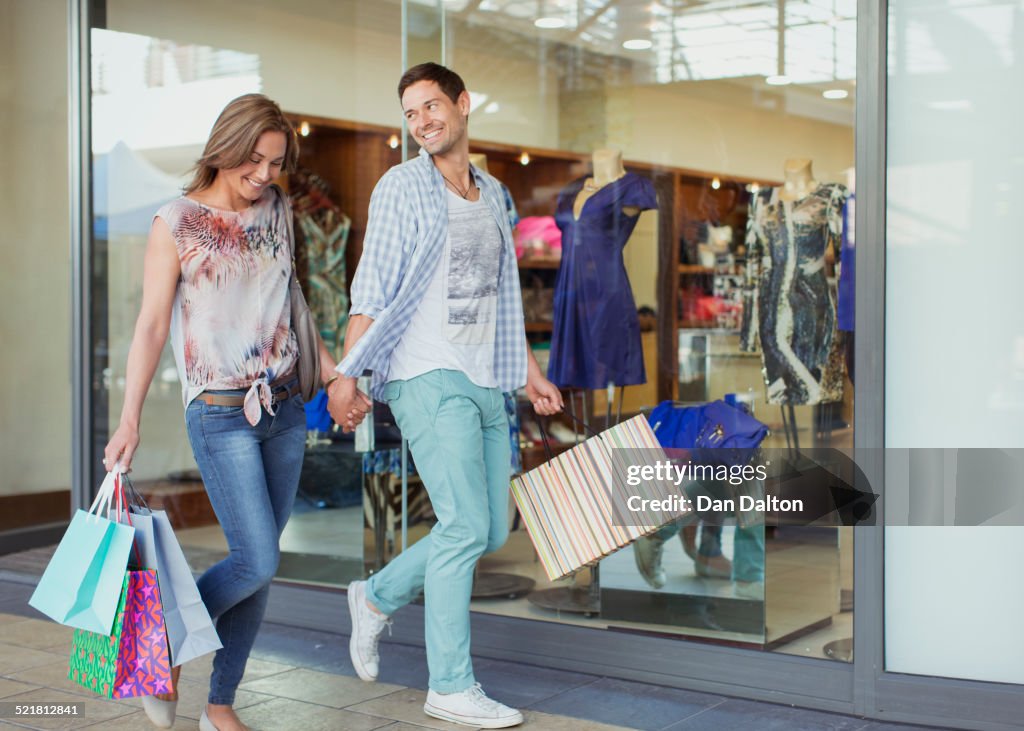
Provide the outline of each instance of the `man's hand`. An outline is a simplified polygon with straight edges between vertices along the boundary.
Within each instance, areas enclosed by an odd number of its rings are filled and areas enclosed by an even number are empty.
[[[328,411],[336,423],[342,427],[343,432],[348,433],[353,432],[372,407],[372,399],[357,390],[355,377],[341,376],[328,388]]]
[[[540,415],[552,415],[563,410],[564,404],[560,390],[552,383],[540,374],[539,371],[529,375],[525,391],[534,408],[535,412]]]

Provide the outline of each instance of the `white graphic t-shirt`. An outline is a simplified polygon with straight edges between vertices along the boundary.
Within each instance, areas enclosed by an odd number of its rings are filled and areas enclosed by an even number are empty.
[[[502,242],[497,223],[484,201],[467,201],[448,191],[449,225],[443,261],[439,262],[418,310],[413,316],[406,331],[392,353],[388,380],[406,380],[435,369],[450,369],[464,372],[471,381],[480,387],[497,387],[494,371],[494,350],[499,270]]]

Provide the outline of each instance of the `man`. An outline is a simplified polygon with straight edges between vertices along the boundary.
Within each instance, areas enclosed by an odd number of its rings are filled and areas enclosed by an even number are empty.
[[[425,596],[425,633],[430,679],[425,711],[430,716],[475,727],[502,728],[523,722],[520,712],[489,699],[475,681],[470,656],[469,606],[474,568],[480,556],[501,546],[507,537],[510,450],[507,418],[502,393],[524,386],[537,414],[550,415],[564,408],[559,390],[543,376],[526,342],[516,260],[505,202],[497,181],[469,164],[468,120],[470,100],[461,77],[441,65],[429,63],[410,68],[399,81],[399,95],[410,133],[422,148],[418,157],[387,171],[372,194],[363,252],[352,286],[352,305],[339,376],[328,383],[329,411],[344,430],[354,429],[370,407],[370,401],[356,390],[356,378],[367,368],[374,372],[373,394],[388,403],[411,450],[438,519],[430,535],[408,548],[368,581],[351,583],[347,596],[352,620],[351,659],[361,679],[376,680],[379,663],[377,641],[391,614],[423,592]]]

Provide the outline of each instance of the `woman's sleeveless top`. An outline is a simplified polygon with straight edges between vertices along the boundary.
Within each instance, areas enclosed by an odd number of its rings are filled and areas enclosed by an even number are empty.
[[[182,269],[172,313],[171,335],[185,406],[205,390],[249,389],[257,399],[270,392],[267,385],[294,369],[298,356],[298,342],[290,326],[289,280],[292,273],[292,258],[287,206],[279,189],[273,185],[249,208],[239,213],[211,208],[184,196],[166,204],[155,214],[166,222],[174,238]]]

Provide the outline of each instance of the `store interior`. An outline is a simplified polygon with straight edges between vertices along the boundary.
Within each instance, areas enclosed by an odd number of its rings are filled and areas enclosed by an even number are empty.
[[[473,98],[469,127],[473,160],[506,186],[513,204],[527,338],[541,365],[559,373],[557,292],[569,245],[558,210],[583,220],[596,205],[571,204],[610,157],[647,197],[631,213],[615,257],[597,264],[624,270],[631,310],[604,331],[615,364],[596,389],[567,374],[559,383],[576,418],[598,432],[667,403],[678,409],[696,408],[730,395],[767,429],[757,446],[773,453],[853,448],[852,290],[854,118],[855,2],[840,0],[537,3],[459,0],[442,4],[409,2],[409,62],[440,58],[463,75]],[[281,102],[300,134],[300,171],[283,181],[295,208],[299,274],[326,343],[340,353],[352,274],[358,264],[370,195],[379,176],[417,150],[403,135],[395,88],[401,69],[401,4],[341,2],[226,2],[172,15],[158,3],[110,1],[103,28],[93,31],[93,115],[98,243],[108,262],[101,278],[107,306],[95,342],[108,429],[119,414],[126,350],[141,292],[141,264],[151,212],[176,194],[218,109],[236,95],[258,89]],[[521,515],[513,508],[509,542],[479,563],[474,611],[849,661],[852,632],[852,530],[831,525],[739,525],[735,515],[679,527],[672,535],[646,539],[555,581],[545,569]],[[296,508],[282,538],[281,579],[339,588],[373,571],[431,527],[429,500],[384,405],[377,406],[370,452],[326,424],[311,430]],[[146,406],[134,480],[154,504],[166,508],[195,570],[224,556],[225,541],[206,500],[182,429],[180,389],[168,350]],[[566,416],[545,424],[549,448],[527,401],[508,399],[518,452],[510,466],[510,479],[575,446],[587,433]],[[199,111],[193,120],[171,126],[155,120],[185,101]],[[141,92],[153,103],[126,107],[125,98]],[[736,580],[739,563],[749,567],[753,580]]]

